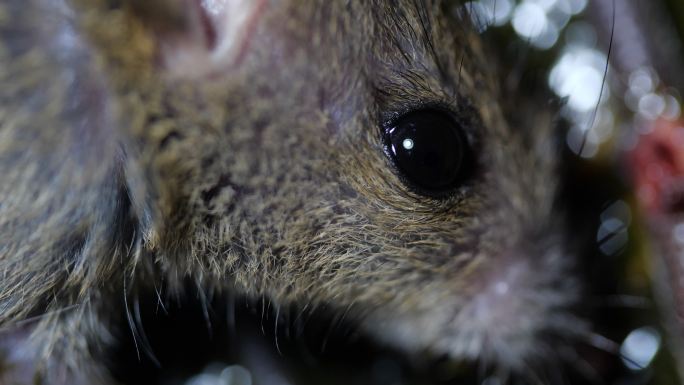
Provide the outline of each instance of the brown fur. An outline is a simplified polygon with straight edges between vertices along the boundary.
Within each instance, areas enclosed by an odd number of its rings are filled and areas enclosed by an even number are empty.
[[[572,317],[564,309],[573,302],[577,288],[567,274],[568,262],[558,240],[561,228],[552,211],[555,160],[548,147],[551,121],[540,111],[533,127],[509,127],[501,110],[494,69],[466,22],[445,17],[446,5],[406,1],[342,2],[268,2],[243,57],[226,68],[184,76],[169,70],[160,58],[160,42],[180,40],[192,25],[179,16],[161,27],[131,1],[93,1],[9,0],[0,5],[0,251],[0,327],[9,327],[34,315],[41,318],[33,338],[56,369],[96,358],[101,347],[113,342],[109,333],[113,315],[129,310],[120,304],[121,295],[133,298],[137,290],[163,283],[166,290],[179,291],[188,276],[204,289],[230,290],[253,297],[266,297],[278,307],[292,303],[326,305],[347,313],[379,339],[417,353],[423,349],[457,358],[486,358],[513,370],[548,352],[538,334],[573,334]],[[381,124],[409,109],[433,103],[448,107],[461,119],[477,156],[477,172],[451,197],[444,200],[422,197],[403,184],[382,150]],[[182,7],[183,2],[155,1],[151,7]],[[502,281],[510,290],[495,291]],[[99,371],[93,362],[84,367]]]

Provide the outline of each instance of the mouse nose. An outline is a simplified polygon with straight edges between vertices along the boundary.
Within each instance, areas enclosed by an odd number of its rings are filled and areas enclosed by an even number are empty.
[[[568,272],[568,256],[563,253],[560,245],[552,244],[542,247],[538,244],[531,245],[526,243],[506,251],[497,259],[492,259],[492,266],[479,279],[480,288],[453,320],[454,329],[462,329],[467,325],[466,333],[479,336],[480,347],[466,354],[474,357],[477,350],[486,354],[492,354],[514,366],[523,357],[534,356],[537,340],[541,334],[560,334],[572,330],[579,332],[584,323],[571,314],[569,309],[579,298],[579,287]],[[571,329],[566,326],[574,325]]]

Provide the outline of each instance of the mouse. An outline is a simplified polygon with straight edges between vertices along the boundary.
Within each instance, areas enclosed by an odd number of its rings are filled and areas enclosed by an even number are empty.
[[[30,371],[47,383],[114,383],[102,353],[117,342],[114,331],[119,317],[133,321],[139,292],[182,296],[189,282],[204,293],[220,292],[264,300],[276,311],[292,306],[327,308],[354,321],[370,338],[411,355],[428,354],[454,360],[483,360],[503,372],[523,372],[555,360],[556,350],[589,330],[588,322],[574,311],[582,292],[562,211],[556,207],[559,159],[554,140],[554,108],[511,98],[496,75],[497,66],[469,19],[453,11],[450,2],[396,0],[392,1],[152,0],[5,0],[0,6],[0,267],[0,329],[32,323],[29,340],[35,351]]]

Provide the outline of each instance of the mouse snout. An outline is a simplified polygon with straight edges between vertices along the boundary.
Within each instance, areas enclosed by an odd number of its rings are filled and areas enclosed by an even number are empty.
[[[491,356],[511,367],[519,367],[534,357],[533,361],[545,358],[544,346],[541,341],[547,340],[550,335],[561,337],[569,331],[573,333],[579,332],[583,323],[570,314],[569,308],[577,301],[578,289],[567,271],[567,257],[556,247],[533,247],[516,247],[507,251],[497,260],[491,262],[491,269],[484,274],[479,283],[483,286],[458,313],[453,322],[453,329],[464,329],[460,333],[474,336],[470,349],[458,353],[474,359]]]
[[[372,319],[369,327],[381,337],[388,338],[395,344],[413,351],[428,351],[438,356],[445,354],[455,360],[486,360],[511,370],[521,369],[531,362],[545,362],[549,354],[545,341],[570,339],[584,330],[584,323],[572,314],[571,309],[578,299],[579,288],[569,271],[571,265],[570,256],[552,234],[535,232],[537,236],[525,236],[525,241],[516,242],[498,252],[488,251],[488,255],[479,257],[477,264],[468,268],[471,272],[453,271],[457,278],[445,276],[439,281],[415,289],[420,295],[420,303],[413,304],[411,299],[407,299],[391,312],[385,309]]]

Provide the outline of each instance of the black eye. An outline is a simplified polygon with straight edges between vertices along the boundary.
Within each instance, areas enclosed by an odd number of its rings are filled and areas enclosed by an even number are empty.
[[[450,191],[463,180],[467,166],[468,150],[467,144],[461,127],[450,114],[436,109],[423,109],[410,112],[398,118],[385,132],[385,145],[388,153],[406,181],[414,186],[421,192],[430,195],[441,195]]]

